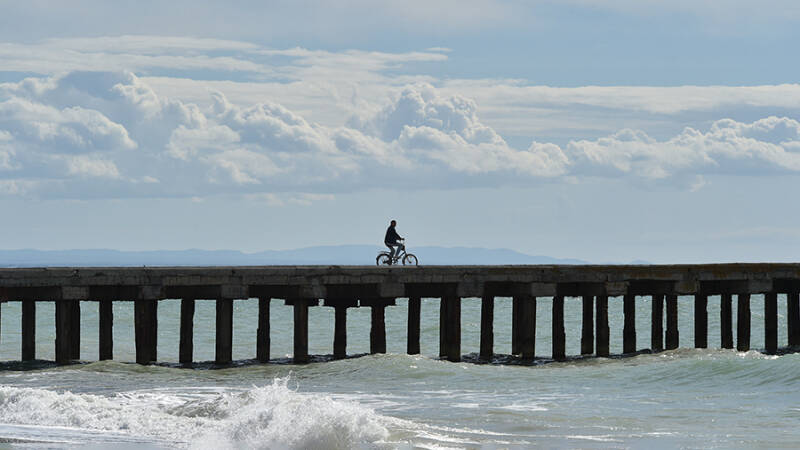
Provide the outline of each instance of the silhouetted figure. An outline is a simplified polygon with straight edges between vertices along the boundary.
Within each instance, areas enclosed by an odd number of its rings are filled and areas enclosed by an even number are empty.
[[[394,262],[394,255],[404,248],[403,244],[398,241],[404,239],[395,231],[396,224],[396,220],[391,220],[390,226],[388,227],[386,232],[384,241],[386,246],[390,249],[390,261]]]

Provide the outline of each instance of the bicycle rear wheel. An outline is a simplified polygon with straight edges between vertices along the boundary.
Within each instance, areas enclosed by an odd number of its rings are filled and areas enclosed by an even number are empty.
[[[413,254],[408,253],[403,257],[402,261],[403,265],[412,265],[416,266],[418,265],[418,261],[417,257]]]
[[[380,266],[381,265],[390,265],[391,261],[389,255],[386,253],[381,253],[377,256],[376,261],[376,265]]]

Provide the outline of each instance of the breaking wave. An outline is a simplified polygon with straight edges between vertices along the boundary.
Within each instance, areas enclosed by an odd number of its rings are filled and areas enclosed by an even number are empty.
[[[148,438],[159,445],[196,448],[347,448],[367,444],[379,444],[389,436],[386,424],[389,419],[358,403],[334,399],[324,394],[299,393],[289,387],[288,378],[275,379],[271,385],[224,393],[203,388],[161,392],[157,390],[125,392],[110,397],[30,388],[0,386],[0,421],[7,424],[75,428],[94,433],[98,431]]]

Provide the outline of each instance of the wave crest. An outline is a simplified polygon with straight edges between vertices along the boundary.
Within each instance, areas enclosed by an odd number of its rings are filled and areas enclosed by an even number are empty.
[[[152,438],[175,445],[197,448],[351,448],[360,444],[380,442],[387,438],[386,418],[357,403],[332,399],[326,394],[300,393],[289,388],[287,377],[273,380],[272,384],[241,391],[220,393],[184,388],[184,392],[136,391],[118,394],[112,397],[37,389],[0,386],[0,421],[13,424],[71,427],[95,431],[99,430]]]

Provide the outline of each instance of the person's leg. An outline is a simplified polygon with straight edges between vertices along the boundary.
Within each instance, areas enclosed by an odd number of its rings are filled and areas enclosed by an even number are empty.
[[[390,258],[390,262],[393,259],[395,250],[393,246],[389,244],[385,244],[389,249],[390,250],[389,254]]]

